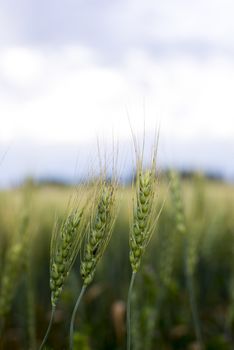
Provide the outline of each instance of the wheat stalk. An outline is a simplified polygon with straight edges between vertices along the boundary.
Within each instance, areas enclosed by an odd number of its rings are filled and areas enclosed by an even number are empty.
[[[167,288],[171,288],[173,285],[172,272],[173,274],[173,266],[175,255],[176,248],[178,240],[183,238],[186,231],[184,213],[183,205],[180,193],[180,189],[179,180],[177,175],[174,171],[170,171],[169,176],[169,186],[173,204],[172,212],[173,230],[167,228],[163,230],[160,239],[160,254],[159,269],[160,281],[163,287]]]
[[[144,142],[141,157],[139,157],[140,152],[138,151],[136,143],[134,138],[135,151],[137,159],[137,166],[135,190],[135,195],[133,199],[133,210],[130,228],[129,244],[130,248],[129,256],[132,269],[132,274],[128,293],[127,308],[127,349],[130,350],[131,346],[131,298],[135,277],[140,267],[142,258],[153,234],[155,230],[158,219],[162,209],[162,207],[157,215],[156,196],[156,166],[157,142],[153,149],[150,167],[146,169],[143,168]]]
[[[98,263],[102,257],[111,237],[117,213],[116,202],[116,194],[117,184],[115,180],[109,183],[105,180],[101,180],[98,184],[99,189],[94,200],[94,206],[92,215],[88,229],[84,246],[84,253],[81,259],[81,265],[80,270],[83,281],[83,285],[72,314],[70,326],[70,349],[73,349],[73,344],[74,324],[77,310],[84,293],[88,285],[92,282],[96,269]]]
[[[43,349],[48,337],[51,328],[56,307],[59,298],[62,292],[66,278],[67,278],[81,246],[85,231],[87,203],[80,205],[77,201],[71,205],[71,209],[65,220],[61,224],[57,221],[54,229],[52,233],[50,252],[50,279],[51,299],[52,311],[48,327],[44,338],[39,349]]]
[[[179,233],[186,234],[187,238],[185,267],[186,279],[189,296],[192,316],[194,328],[197,340],[201,349],[204,349],[201,327],[198,312],[197,304],[194,291],[194,272],[198,256],[198,237],[191,232],[188,236],[188,229],[186,223],[184,209],[181,192],[180,181],[178,174],[175,172],[171,172],[171,192],[175,215],[176,228]]]

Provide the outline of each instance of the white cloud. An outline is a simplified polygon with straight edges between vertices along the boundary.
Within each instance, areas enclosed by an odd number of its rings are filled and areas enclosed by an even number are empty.
[[[155,60],[151,56],[135,51],[127,55],[122,68],[103,67],[96,63],[97,58],[91,51],[81,47],[67,46],[56,52],[46,50],[38,52],[29,48],[14,48],[1,51],[0,69],[7,87],[0,89],[1,140],[8,140],[23,138],[35,138],[39,140],[74,142],[91,139],[100,134],[110,138],[113,127],[121,139],[129,136],[129,128],[125,108],[127,106],[136,131],[142,130],[143,120],[143,100],[145,96],[146,114],[149,128],[161,121],[162,131],[165,135],[173,135],[184,140],[197,139],[202,135],[207,135],[207,139],[230,137],[234,137],[234,105],[232,95],[234,88],[234,62],[226,58],[222,57],[205,61],[198,61],[184,57],[178,57],[173,60],[168,58]]]
[[[149,0],[145,1],[139,0],[130,0],[126,1],[115,2],[111,8],[106,20],[108,27],[118,41],[128,44],[130,48],[144,48],[145,51],[150,50],[159,44],[168,46],[169,50],[173,48],[172,44],[179,44],[184,41],[191,46],[199,42],[209,46],[214,45],[218,50],[225,46],[233,48],[233,42],[234,28],[233,15],[234,5],[232,0],[222,0],[208,1],[200,0],[196,1],[180,0],[165,0],[161,1]],[[181,46],[177,49],[181,50]]]
[[[2,29],[0,33],[0,142],[30,139],[41,144],[67,143],[93,140],[98,135],[111,139],[113,128],[120,139],[129,138],[130,132],[126,112],[126,105],[133,125],[136,132],[141,132],[143,127],[143,117],[145,112],[147,129],[151,131],[161,121],[161,144],[168,148],[171,154],[180,144],[180,156],[184,152],[189,160],[191,150],[189,145],[199,145],[204,162],[220,162],[224,157],[229,165],[233,155],[211,158],[211,150],[218,149],[220,153],[228,151],[232,147],[225,147],[228,141],[234,146],[234,106],[232,93],[234,89],[234,41],[234,25],[233,16],[234,4],[232,0],[212,0],[208,1],[168,0],[157,2],[153,0],[122,0],[111,2],[101,1],[97,3],[54,0],[49,5],[42,2],[9,0],[0,4],[0,21]]]
[[[29,48],[21,47],[15,47],[2,50],[0,58],[0,74],[1,78],[7,81],[7,83],[18,88],[22,88],[27,87],[39,80],[43,74],[44,66],[45,63],[41,54],[38,50],[34,50]]]
[[[2,91],[2,96],[0,104],[0,113],[3,117],[2,130],[2,138],[6,140],[21,137],[27,137],[53,141],[76,141],[91,138],[98,132],[109,132],[113,121],[120,108],[119,99],[124,97],[127,92],[124,79],[118,71],[98,66],[92,61],[94,57],[89,50],[77,47],[66,47],[56,53],[48,51],[40,52],[40,61],[34,50],[18,48],[3,50],[0,62],[0,73],[6,86]],[[39,81],[39,88],[31,91],[32,87],[38,86]]]
[[[49,2],[37,2],[29,0],[11,0],[0,3],[0,21],[1,25],[0,44],[8,45],[12,44],[19,45],[47,45],[54,47],[71,43],[92,47],[100,51],[104,57],[114,58],[121,57],[130,49],[136,48],[151,51],[159,44],[166,46],[169,50],[173,49],[174,45],[178,45],[179,50],[183,49],[180,44],[185,45],[193,53],[197,50],[196,45],[214,46],[216,50],[231,49],[233,55],[233,45],[234,25],[233,18],[234,4],[232,0],[165,0],[161,1],[149,0],[135,0],[103,1],[95,2],[54,0]]]

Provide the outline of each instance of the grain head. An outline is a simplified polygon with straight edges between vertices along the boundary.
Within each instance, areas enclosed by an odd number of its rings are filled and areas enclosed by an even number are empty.
[[[98,184],[98,190],[94,199],[94,204],[92,214],[88,228],[86,236],[86,240],[84,246],[84,251],[83,256],[81,262],[81,274],[83,281],[84,285],[90,284],[93,278],[98,262],[102,257],[111,237],[117,213],[116,200],[116,195],[117,185],[116,181],[109,182],[103,178]]]

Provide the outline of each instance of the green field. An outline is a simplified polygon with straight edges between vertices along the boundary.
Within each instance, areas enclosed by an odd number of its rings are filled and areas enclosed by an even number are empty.
[[[158,181],[158,209],[166,199],[155,233],[144,256],[140,270],[137,275],[132,298],[132,349],[137,350],[199,349],[191,308],[191,296],[186,275],[186,269],[189,265],[194,300],[205,349],[234,349],[234,187],[224,183],[196,177],[182,182],[181,192],[185,216],[186,231],[179,230],[176,210],[167,181]],[[9,280],[12,273],[13,298],[5,315],[1,320],[1,334],[0,349],[38,349],[47,327],[51,311],[49,277],[50,239],[56,217],[62,218],[66,213],[67,204],[74,189],[60,186],[38,186],[29,184],[18,189],[0,192],[0,279],[1,285],[9,250],[18,239],[22,240],[26,229],[29,236],[27,248],[23,255],[23,269],[17,274],[9,270]],[[131,272],[128,241],[129,229],[129,212],[131,208],[131,188],[119,188],[118,198],[119,211],[111,241],[99,265],[93,281],[87,291],[81,304],[76,322],[75,348],[82,350],[126,349],[126,302]],[[67,280],[56,311],[53,325],[47,344],[49,349],[68,349],[69,322],[76,298],[82,284],[79,270],[80,260],[79,255]],[[26,215],[28,223],[23,222]]]

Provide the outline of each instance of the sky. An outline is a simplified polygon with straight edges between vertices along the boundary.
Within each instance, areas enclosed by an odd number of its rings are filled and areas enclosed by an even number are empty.
[[[109,146],[114,133],[126,158],[131,144],[131,136],[128,115],[135,133],[141,135],[145,121],[146,135],[150,139],[156,126],[160,125],[159,160],[163,167],[173,166],[222,173],[227,179],[234,179],[234,24],[233,20],[234,4],[232,0],[160,0],[120,0],[116,1],[46,0],[0,0],[0,167],[0,186],[11,185],[20,181],[26,176],[73,178],[75,172],[84,167],[84,161],[92,151],[97,137]]]

